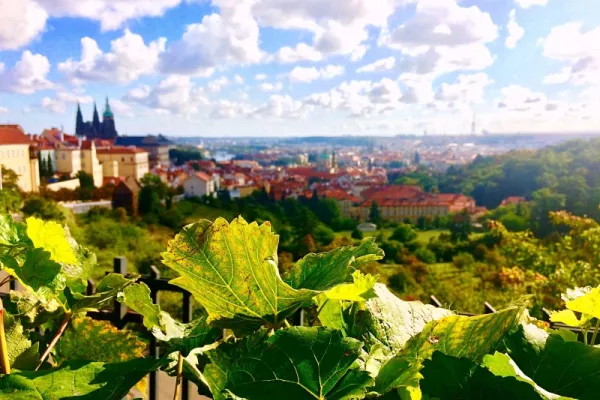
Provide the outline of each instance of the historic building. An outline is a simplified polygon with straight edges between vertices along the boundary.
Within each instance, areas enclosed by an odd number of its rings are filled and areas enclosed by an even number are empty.
[[[76,135],[81,137],[84,136],[89,139],[116,139],[118,135],[115,124],[114,115],[111,110],[108,98],[106,98],[106,103],[102,121],[100,121],[96,104],[94,104],[93,120],[84,122],[80,107],[78,104],[76,120]]]
[[[32,192],[38,191],[40,182],[39,171],[39,166],[36,151],[29,151],[32,144],[30,139],[19,125],[0,125],[0,165],[15,172],[18,177],[18,186],[25,192]],[[0,169],[0,190],[2,187],[2,174]]]

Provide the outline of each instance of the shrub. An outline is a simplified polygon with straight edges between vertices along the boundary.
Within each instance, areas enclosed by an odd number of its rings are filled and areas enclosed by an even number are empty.
[[[37,196],[33,196],[26,199],[22,208],[22,212],[27,216],[34,216],[46,220],[51,220],[64,221],[65,218],[60,206],[53,201]]]
[[[331,229],[324,225],[319,225],[315,230],[314,237],[318,244],[322,246],[326,246],[330,244],[334,240],[335,236],[335,232]]]
[[[390,238],[392,240],[398,241],[402,243],[406,243],[411,241],[415,239],[417,235],[413,228],[409,225],[405,224],[401,224],[394,230]]]
[[[430,250],[426,248],[419,248],[414,254],[418,259],[427,264],[432,264],[436,263],[436,258],[435,253],[434,253]]]
[[[475,259],[472,254],[466,253],[461,253],[455,256],[454,256],[452,261],[454,265],[455,266],[459,269],[464,269],[473,265],[475,261]]]
[[[356,228],[352,231],[351,236],[353,239],[362,240],[364,235],[362,234],[364,233]]]

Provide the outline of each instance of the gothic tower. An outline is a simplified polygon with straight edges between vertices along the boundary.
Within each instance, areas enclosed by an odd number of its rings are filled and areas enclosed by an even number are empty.
[[[85,128],[79,102],[78,102],[77,106],[76,127],[75,131],[77,136],[84,136],[85,134]]]
[[[98,113],[96,104],[94,101],[94,109],[92,125],[93,135],[96,136],[100,135],[101,131],[102,131],[101,127]]]
[[[102,125],[103,131],[101,136],[106,139],[115,139],[118,135],[115,125],[114,116],[110,108],[108,97],[107,96],[106,101],[105,110],[103,114],[103,120]]]

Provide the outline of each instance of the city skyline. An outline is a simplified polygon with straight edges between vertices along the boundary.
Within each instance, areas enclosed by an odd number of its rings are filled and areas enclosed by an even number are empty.
[[[0,0],[0,72],[0,122],[21,124],[27,132],[36,133],[55,125],[75,134],[77,103],[86,119],[93,113],[93,100],[108,97],[121,135],[160,133],[173,136],[237,137],[336,136],[346,135],[385,136],[400,134],[471,134],[475,124],[477,133],[600,132],[600,16],[589,11],[600,6],[600,0],[382,0],[330,1],[325,8],[321,1],[230,0],[82,1],[26,0],[18,2]]]

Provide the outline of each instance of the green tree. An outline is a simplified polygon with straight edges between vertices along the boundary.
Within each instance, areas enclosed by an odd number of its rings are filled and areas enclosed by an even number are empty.
[[[369,216],[369,221],[379,226],[382,222],[382,218],[380,210],[378,205],[376,201],[373,201],[371,205]]]
[[[316,228],[314,233],[314,237],[318,244],[322,246],[326,246],[332,243],[335,237],[335,234],[333,230],[326,226],[321,224]]]
[[[417,237],[417,234],[411,226],[406,224],[400,224],[393,232],[389,239],[393,240],[398,241],[402,243],[407,243],[413,240]]]
[[[12,169],[6,168],[2,165],[0,165],[2,176],[2,189],[20,190],[18,184],[18,174],[14,171]]]
[[[52,162],[52,159],[50,154],[48,154],[47,160],[47,164],[46,169],[47,177],[51,177],[54,176],[54,170]],[[41,160],[40,161],[41,163]]]
[[[566,195],[554,192],[548,188],[544,188],[533,193],[533,198],[534,204],[532,208],[531,217],[532,218],[531,225],[535,234],[540,237],[544,237],[547,236],[554,231],[554,226],[551,221],[549,215],[551,211],[563,210],[566,204]]]
[[[47,220],[52,220],[63,221],[65,217],[60,207],[56,202],[39,196],[33,196],[26,199],[22,208],[22,212],[27,216],[32,216]]]
[[[38,167],[40,178],[44,178],[48,176],[47,169],[47,165],[43,159],[41,153],[42,152],[38,152]]]
[[[472,232],[472,224],[471,217],[466,210],[456,215],[455,215],[452,223],[450,227],[451,235],[451,240],[454,242],[464,241],[468,240],[470,235]]]
[[[363,236],[363,232],[356,228],[351,232],[351,236],[353,239],[362,240],[364,235]]]
[[[436,263],[436,258],[435,253],[428,249],[424,247],[419,247],[414,253],[415,257],[421,261],[427,264],[432,264]]]
[[[159,176],[147,173],[140,181],[142,187],[138,195],[138,210],[141,215],[146,216],[153,216],[155,221],[158,221],[159,215],[163,212],[165,208],[162,203],[166,198],[170,188],[161,180]]]
[[[79,180],[80,184],[80,188],[85,189],[92,190],[95,188],[93,176],[89,174],[84,171],[81,170],[77,172],[76,176]]]

